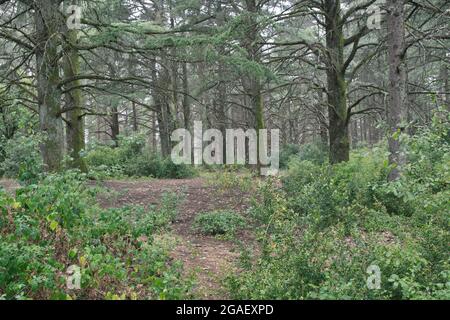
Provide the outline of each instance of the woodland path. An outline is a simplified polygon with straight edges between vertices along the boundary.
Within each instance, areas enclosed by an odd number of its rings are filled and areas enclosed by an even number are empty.
[[[163,194],[167,192],[175,192],[180,195],[180,201],[178,205],[178,215],[171,227],[170,235],[174,237],[176,244],[171,253],[173,259],[183,262],[184,276],[195,275],[195,282],[194,297],[200,299],[225,299],[229,298],[223,284],[224,278],[231,272],[238,272],[239,247],[238,243],[244,245],[246,249],[252,248],[257,251],[254,236],[250,229],[238,232],[232,240],[220,239],[213,236],[204,236],[194,231],[192,225],[196,215],[208,211],[230,209],[245,216],[250,200],[250,195],[244,193],[240,190],[220,190],[203,178],[192,178],[194,179],[166,180],[109,180],[97,183],[108,191],[101,195],[98,200],[101,207],[105,208],[120,207],[127,205],[141,205],[145,207],[159,204]],[[0,183],[8,192],[13,193],[19,186],[16,181],[1,179]]]
[[[226,240],[211,236],[205,236],[195,232],[192,227],[195,216],[200,213],[226,209],[232,210],[245,215],[248,208],[250,196],[239,190],[219,190],[202,178],[167,180],[128,180],[124,181],[118,180],[106,181],[100,184],[110,191],[111,197],[100,197],[99,202],[102,207],[121,207],[129,204],[146,206],[157,205],[165,192],[177,192],[180,196],[180,202],[178,206],[178,215],[171,228],[171,233],[176,239],[177,244],[172,251],[172,257],[176,260],[182,261],[184,268],[184,275],[188,276],[194,274],[196,279],[196,286],[194,292],[195,298],[202,299],[225,299],[229,298],[223,287],[223,280],[229,272],[238,272],[239,247],[238,242],[244,244],[247,249],[255,243],[251,230],[245,230],[238,233],[233,240]]]

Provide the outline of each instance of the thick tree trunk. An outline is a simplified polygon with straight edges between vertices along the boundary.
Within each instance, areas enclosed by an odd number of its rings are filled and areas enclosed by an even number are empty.
[[[388,2],[388,14],[387,18],[388,36],[388,54],[389,76],[389,85],[388,89],[389,97],[387,108],[387,120],[389,127],[389,133],[388,140],[390,156],[389,161],[393,168],[389,175],[389,180],[392,181],[400,178],[400,171],[405,162],[405,157],[401,149],[399,135],[404,131],[405,111],[405,104],[407,96],[406,91],[406,82],[407,76],[406,71],[405,54],[404,17],[404,0],[392,0]]]
[[[326,44],[328,52],[327,80],[328,102],[329,126],[329,157],[331,165],[349,160],[350,143],[349,138],[348,125],[347,90],[345,78],[344,61],[344,38],[341,19],[340,4],[340,0],[325,0],[326,18]]]
[[[80,154],[85,147],[84,119],[82,109],[83,102],[81,89],[79,87],[81,81],[72,81],[66,86],[65,101],[65,107],[68,111],[67,112],[66,141],[69,154],[72,159],[71,163],[71,167],[79,169],[83,172],[87,172],[87,166]],[[66,79],[72,78],[78,75],[80,66],[78,51],[71,45],[75,45],[77,41],[77,30],[68,30],[66,34],[66,39],[68,43],[65,48],[65,52],[63,66],[64,74]]]
[[[61,24],[61,17],[58,9],[58,5],[53,0],[39,0],[34,3],[35,12],[34,16],[36,29],[36,39],[37,45],[35,50],[36,60],[37,90],[39,109],[40,130],[45,135],[40,147],[41,152],[43,159],[45,170],[50,172],[57,171],[61,168],[61,163],[63,156],[63,124],[61,114],[61,98],[62,94],[59,84],[60,82],[58,60],[59,59],[58,48],[60,41],[58,34],[59,28]]]

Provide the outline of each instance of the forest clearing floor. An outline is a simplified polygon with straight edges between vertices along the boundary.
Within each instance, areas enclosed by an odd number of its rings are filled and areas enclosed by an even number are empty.
[[[193,276],[195,280],[193,298],[200,299],[228,299],[229,297],[224,287],[224,280],[228,274],[239,272],[239,260],[241,248],[258,252],[257,242],[249,224],[245,230],[238,231],[232,238],[209,236],[202,235],[193,229],[194,218],[199,214],[219,210],[231,210],[245,217],[250,204],[251,195],[239,189],[221,189],[211,183],[205,178],[201,178],[173,180],[154,179],[138,180],[108,180],[101,182],[90,182],[91,187],[97,185],[103,190],[98,197],[98,203],[103,208],[118,208],[128,205],[139,205],[144,207],[158,206],[164,193],[173,192],[179,195],[178,214],[168,233],[157,236],[168,237],[174,244],[171,253],[172,259],[183,262],[183,276],[188,277]],[[20,186],[15,180],[1,179],[0,184],[9,193],[13,194]]]
[[[244,193],[240,190],[220,190],[211,184],[204,178],[195,178],[191,179],[169,180],[109,180],[99,184],[109,192],[99,197],[99,203],[103,208],[120,207],[127,205],[140,205],[145,207],[159,204],[164,193],[174,192],[180,195],[180,202],[178,206],[178,215],[171,227],[170,236],[176,240],[171,255],[173,259],[183,262],[183,276],[189,277],[193,275],[195,279],[194,298],[201,299],[225,299],[230,298],[224,288],[223,282],[227,274],[239,272],[238,261],[240,254],[239,246],[245,246],[245,250],[253,247],[257,251],[256,242],[250,228],[239,232],[231,239],[202,235],[193,230],[192,224],[196,216],[201,213],[217,210],[232,210],[245,216],[250,200],[250,195]]]

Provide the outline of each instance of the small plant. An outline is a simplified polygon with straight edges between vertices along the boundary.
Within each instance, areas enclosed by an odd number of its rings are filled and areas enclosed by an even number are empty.
[[[245,219],[240,215],[231,211],[213,211],[215,212],[204,213],[199,215],[195,218],[194,225],[194,229],[204,234],[209,235],[231,235],[236,233],[236,231],[245,227]]]
[[[224,171],[226,172],[218,172],[212,175],[212,176],[208,182],[210,185],[218,189],[219,192],[224,193],[235,190],[246,193],[251,190],[254,182],[251,175],[245,174],[239,174],[235,172],[230,172]]]

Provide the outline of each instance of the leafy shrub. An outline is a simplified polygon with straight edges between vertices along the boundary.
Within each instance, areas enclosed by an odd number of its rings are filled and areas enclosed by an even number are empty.
[[[301,145],[288,144],[283,146],[280,152],[280,168],[288,168],[290,160],[305,161],[309,161],[315,164],[322,164],[328,162],[328,155],[326,146],[320,142],[312,142]]]
[[[48,220],[55,228],[57,223],[64,228],[68,228],[80,223],[89,206],[93,204],[89,193],[89,189],[86,189],[85,184],[86,176],[75,170],[70,170],[60,174],[52,174],[45,177],[42,181],[37,184],[31,184],[21,189],[17,190],[17,199],[26,210],[31,214],[35,214],[38,218]]]
[[[448,251],[449,231],[448,225],[450,192],[448,180],[449,133],[441,121],[436,121],[431,129],[426,129],[418,135],[405,141],[410,162],[404,169],[400,181],[386,182],[388,169],[385,152],[379,149],[369,152],[363,149],[354,153],[349,162],[333,166],[315,164],[309,161],[292,160],[282,189],[278,188],[269,180],[259,188],[250,213],[262,223],[257,232],[261,243],[261,253],[239,276],[231,275],[227,281],[233,298],[252,299],[448,299],[450,295],[450,275]],[[369,266],[378,266],[381,273],[381,287],[377,290],[368,289],[367,282],[369,275],[366,271]]]
[[[210,176],[208,180],[208,184],[217,188],[217,190],[224,193],[228,191],[248,192],[251,190],[254,183],[252,176],[248,174],[238,174],[233,172],[225,171],[226,172],[217,172]]]
[[[32,294],[39,296],[39,291],[46,291],[56,293],[60,290],[56,281],[56,271],[61,268],[61,264],[56,261],[52,256],[52,248],[48,246],[29,244],[23,241],[13,241],[0,235],[0,292],[2,292],[5,298],[26,299]]]
[[[124,173],[128,176],[132,176],[139,177],[144,176],[158,178],[169,178],[178,179],[190,177],[195,176],[196,174],[195,170],[191,167],[187,165],[183,164],[178,165],[173,163],[170,159],[164,159],[158,155],[143,154],[136,158],[128,160],[124,167]]]
[[[309,161],[300,161],[292,158],[287,176],[283,178],[283,185],[291,208],[300,216],[307,216],[321,223],[317,225],[327,226],[342,218],[342,209],[356,202],[365,204],[374,203],[373,187],[386,181],[387,171],[387,165],[382,157],[384,153],[376,148],[372,151],[363,149],[353,153],[350,161],[333,166],[327,164],[317,165]]]
[[[211,235],[228,234],[232,235],[237,231],[245,226],[245,219],[240,215],[236,213],[229,211],[213,211],[215,212],[205,213],[197,215],[194,221],[194,228],[200,232],[207,235]]]
[[[145,208],[138,206],[110,209],[100,209],[94,203],[94,191],[86,187],[85,176],[76,171],[70,171],[65,173],[49,175],[41,181],[18,190],[16,199],[8,195],[4,191],[0,191],[0,299],[90,299],[97,298],[156,299],[178,299],[187,296],[193,280],[180,277],[181,265],[169,256],[169,250],[173,245],[157,240],[161,231],[169,226],[176,216],[179,195],[166,194],[158,207]],[[81,290],[75,291],[66,288],[66,270],[71,265],[79,266],[81,273]]]
[[[283,169],[288,167],[288,164],[292,156],[293,157],[297,157],[300,151],[300,147],[299,145],[291,144],[285,144],[287,145],[283,145],[280,151],[279,166]]]
[[[123,177],[121,176],[136,177],[143,177],[166,178],[180,179],[195,176],[196,172],[194,168],[183,164],[179,165],[174,164],[169,158],[165,159],[159,155],[150,153],[145,147],[145,138],[139,135],[138,136],[124,137],[120,137],[119,147],[115,148],[106,146],[93,146],[91,151],[86,154],[86,161],[89,167],[91,175],[96,178]]]
[[[17,178],[21,181],[26,182],[32,182],[37,180],[42,170],[42,161],[39,152],[38,143],[39,145],[39,138],[32,136],[30,137],[19,135],[7,141],[3,146],[2,145],[4,154],[2,163],[0,161],[0,176],[3,176],[13,178]]]

